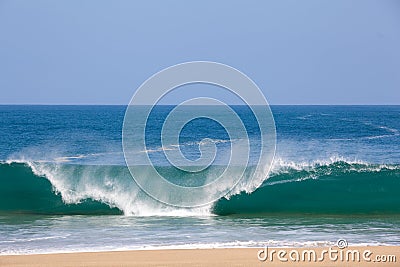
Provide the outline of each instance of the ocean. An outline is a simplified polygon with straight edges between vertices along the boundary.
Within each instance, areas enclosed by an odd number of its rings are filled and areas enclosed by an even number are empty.
[[[210,204],[192,208],[175,207],[156,201],[140,189],[131,175],[124,157],[122,142],[122,131],[126,106],[89,106],[1,105],[0,111],[0,254],[18,254],[145,249],[245,247],[272,246],[295,247],[333,245],[339,238],[346,239],[349,245],[400,245],[400,106],[271,106],[276,128],[276,152],[270,169],[252,181],[238,184],[232,192]],[[160,140],[160,130],[166,117],[175,106],[156,106],[149,118],[146,133],[147,150],[132,152],[135,166],[142,171],[149,167],[142,161],[143,155],[148,155],[157,170],[170,178],[170,182],[182,186],[200,186],[227,166],[226,152],[240,140],[231,139],[222,126],[214,121],[203,118],[192,121],[183,128],[176,143],[163,144]],[[197,168],[196,161],[203,154],[199,147],[205,142],[214,145],[218,152],[214,164],[202,174],[195,174],[171,166],[164,154],[168,151],[179,151],[194,163],[188,168]],[[251,147],[248,173],[255,167],[260,134],[250,108],[243,106],[231,106],[244,122]],[[217,109],[209,106],[188,106],[186,113]],[[202,197],[195,194],[187,197]]]

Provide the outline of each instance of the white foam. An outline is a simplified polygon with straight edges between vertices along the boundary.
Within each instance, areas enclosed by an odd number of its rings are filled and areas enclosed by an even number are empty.
[[[351,166],[349,170],[358,171],[380,171],[384,169],[393,170],[399,169],[399,165],[381,164],[373,164],[357,159],[351,159],[339,156],[332,156],[326,159],[321,159],[309,161],[302,161],[298,162],[282,159],[284,158],[275,158],[274,162],[272,167],[271,174],[276,174],[285,173],[292,170],[296,170],[298,171],[305,170],[309,170],[318,167],[324,166],[328,166],[332,165],[336,163],[345,163]]]
[[[332,247],[336,245],[336,242],[328,241],[297,241],[279,240],[257,241],[248,241],[217,242],[203,243],[194,243],[161,245],[143,245],[121,246],[115,245],[91,247],[76,247],[65,249],[51,249],[47,248],[43,249],[38,248],[32,249],[13,249],[11,248],[0,252],[0,255],[20,255],[43,254],[68,253],[91,252],[127,251],[137,251],[160,250],[173,250],[180,249],[178,250],[193,249],[218,249],[241,248],[260,248],[264,247],[287,248],[303,248],[308,247],[312,248],[321,247]],[[360,243],[352,243],[351,246],[390,246],[391,244],[376,242],[364,242]]]

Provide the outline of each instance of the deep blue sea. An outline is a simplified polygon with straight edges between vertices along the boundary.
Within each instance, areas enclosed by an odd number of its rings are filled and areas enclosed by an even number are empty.
[[[3,106],[0,110],[0,254],[15,254],[142,249],[279,246],[314,246],[334,244],[338,238],[345,238],[350,245],[400,245],[400,106],[271,106],[276,128],[276,152],[271,168],[250,184],[240,184],[228,195],[209,205],[193,208],[180,208],[161,203],[151,198],[137,186],[126,165],[122,144],[122,130],[126,106]],[[168,151],[179,151],[194,164],[201,154],[200,146],[207,142],[215,145],[217,152],[215,166],[206,170],[207,177],[219,172],[227,165],[225,153],[240,140],[231,139],[222,126],[205,118],[190,122],[183,128],[176,143],[163,144],[160,140],[160,128],[173,106],[156,106],[149,118],[146,133],[147,151],[133,151],[134,164],[145,171],[147,167],[141,160],[144,153],[148,155],[159,172],[169,176],[171,182],[181,185],[200,185],[206,181],[204,175],[194,175],[171,166],[164,155]],[[256,164],[252,157],[256,157],[260,136],[250,109],[244,106],[231,106],[244,122],[251,147],[250,166]],[[188,107],[187,112],[192,112],[191,108],[209,110],[217,108],[208,106]]]

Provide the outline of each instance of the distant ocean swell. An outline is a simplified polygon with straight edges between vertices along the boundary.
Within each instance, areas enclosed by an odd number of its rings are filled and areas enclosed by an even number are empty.
[[[13,161],[0,163],[0,213],[49,214],[89,214],[104,215],[119,214],[144,216],[149,215],[170,215],[174,216],[189,215],[211,215],[287,213],[332,214],[400,214],[400,165],[395,164],[387,165],[371,164],[337,158],[324,161],[317,161],[310,163],[299,163],[276,160],[270,174],[257,189],[249,193],[249,187],[241,188],[242,192],[219,200],[211,206],[187,210],[162,205],[145,194],[136,186],[126,167],[118,166],[78,165]]]

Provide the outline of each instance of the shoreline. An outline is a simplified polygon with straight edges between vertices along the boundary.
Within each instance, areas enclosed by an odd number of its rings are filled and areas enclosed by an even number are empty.
[[[257,266],[305,266],[396,266],[400,261],[400,246],[352,246],[341,249],[334,247],[281,248],[245,248],[181,249],[141,250],[96,252],[79,252],[44,254],[16,255],[0,255],[0,266],[28,266],[32,267],[41,266],[78,266],[155,266]],[[334,260],[336,254],[337,260]],[[280,254],[281,260],[278,257]]]

